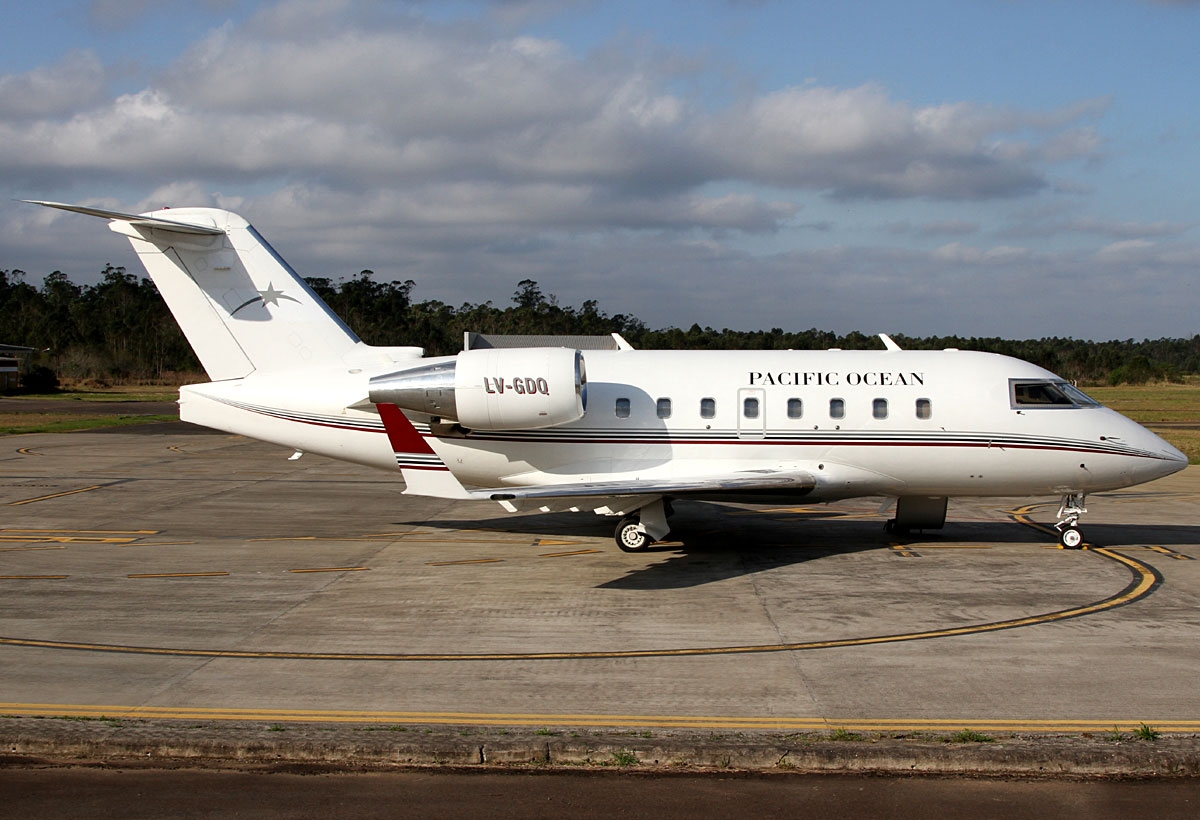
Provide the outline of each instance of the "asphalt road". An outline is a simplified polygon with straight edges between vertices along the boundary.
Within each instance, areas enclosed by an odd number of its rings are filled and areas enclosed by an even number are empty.
[[[1152,807],[1154,816],[1195,816],[1195,779],[1004,781],[979,777],[981,772],[1136,774],[1194,771],[1200,727],[1200,527],[1195,516],[1200,474],[1196,467],[1150,486],[1092,497],[1084,526],[1093,550],[1064,552],[1044,530],[1057,502],[1047,498],[954,501],[947,530],[899,540],[884,533],[876,499],[823,507],[678,503],[673,540],[646,554],[622,554],[611,541],[611,522],[592,515],[507,515],[494,506],[404,497],[396,477],[309,455],[292,463],[286,450],[176,423],[119,431],[9,437],[0,441],[0,710],[0,816],[445,816],[452,812],[500,816],[857,816],[1104,817]],[[804,777],[781,773],[791,766],[852,770],[872,753],[880,771],[957,771],[971,779]],[[401,764],[478,767],[482,773],[356,771]],[[774,772],[774,777],[697,775],[723,766]],[[990,735],[997,743],[945,743],[963,729]],[[166,771],[130,766],[147,749],[158,765],[199,767]],[[1164,733],[1161,742],[1133,740],[1142,723]],[[555,776],[496,774],[491,766],[555,772]],[[81,760],[119,765],[120,770],[57,765]],[[619,753],[638,762],[619,774],[611,766]],[[224,761],[199,755],[220,745]],[[242,758],[243,768],[209,770]]]
[[[623,554],[611,543],[611,520],[589,514],[509,515],[495,505],[406,497],[394,475],[309,455],[293,463],[281,448],[171,423],[118,432],[7,437],[0,453],[0,689],[6,714],[32,714],[44,703],[63,713],[153,716],[160,709],[180,717],[289,710],[298,719],[580,728],[668,728],[682,723],[715,730],[1016,731],[1132,729],[1145,722],[1164,730],[1199,731],[1200,527],[1195,518],[1200,472],[1196,467],[1152,485],[1091,497],[1083,530],[1097,550],[1063,551],[1037,523],[1053,520],[1054,500],[990,499],[954,501],[946,530],[899,540],[884,533],[876,499],[819,507],[678,503],[674,539],[642,555]]]
[[[708,818],[893,818],[897,820],[928,820],[932,817],[969,817],[981,820],[1052,818],[1059,820],[1126,820],[1131,817],[1191,820],[1200,812],[1200,784],[1193,780],[1093,782],[1058,781],[967,780],[952,778],[871,778],[836,776],[642,776],[630,775],[422,772],[351,774],[314,774],[219,771],[68,769],[0,769],[0,789],[4,796],[0,816],[33,820],[87,817],[91,820],[236,817],[263,820],[304,817],[355,820],[370,818],[436,818],[463,817],[607,820],[622,818],[701,820]]]
[[[165,415],[178,413],[178,404],[175,400],[167,401],[91,401],[67,399],[23,398],[0,397],[0,413],[35,412],[53,412],[92,415]]]

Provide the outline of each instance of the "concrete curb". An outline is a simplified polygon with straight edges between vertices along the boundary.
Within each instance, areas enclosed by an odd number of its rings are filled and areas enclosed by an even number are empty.
[[[100,765],[173,767],[306,769],[324,771],[376,770],[415,767],[568,769],[657,773],[702,771],[914,775],[1057,777],[1200,777],[1200,736],[1171,734],[1152,742],[1094,736],[998,735],[992,742],[954,743],[928,736],[834,740],[823,734],[739,733],[735,738],[702,732],[638,733],[569,732],[541,733],[472,727],[414,727],[164,721],[7,718],[0,721],[0,766],[45,765]]]

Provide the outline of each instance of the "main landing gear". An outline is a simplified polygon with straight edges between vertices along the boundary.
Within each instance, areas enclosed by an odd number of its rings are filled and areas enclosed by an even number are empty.
[[[621,519],[614,532],[615,541],[621,550],[627,552],[639,552],[645,550],[656,541],[661,539],[669,533],[670,529],[666,519],[674,513],[669,500],[658,498],[645,505],[637,511]]]
[[[1086,497],[1084,493],[1070,493],[1064,495],[1057,516],[1059,520],[1055,525],[1055,529],[1059,532],[1059,542],[1061,547],[1068,549],[1080,549],[1083,544],[1083,537],[1078,522],[1081,514],[1088,512],[1084,505]]]
[[[648,548],[654,541],[641,526],[639,515],[630,515],[622,519],[618,524],[615,530],[614,535],[618,547],[624,552],[639,552]]]

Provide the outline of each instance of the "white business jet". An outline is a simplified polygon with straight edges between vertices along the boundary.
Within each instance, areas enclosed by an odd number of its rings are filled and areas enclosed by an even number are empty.
[[[1183,470],[1188,458],[1165,441],[1040,367],[1005,356],[960,350],[904,351],[884,334],[880,351],[636,351],[615,333],[610,337],[491,337],[468,333],[462,353],[427,359],[419,347],[369,347],[351,331],[242,217],[220,209],[180,208],[135,215],[51,202],[33,203],[108,219],[112,230],[128,237],[212,381],[180,388],[180,419],[308,452],[401,472],[408,494],[497,501],[508,510],[588,510],[618,518],[615,539],[622,550],[638,552],[668,534],[671,498],[826,501],[880,495],[896,508],[887,528],[897,531],[942,528],[949,496],[1062,496],[1057,525],[1062,547],[1081,547],[1085,494],[1135,485]]]

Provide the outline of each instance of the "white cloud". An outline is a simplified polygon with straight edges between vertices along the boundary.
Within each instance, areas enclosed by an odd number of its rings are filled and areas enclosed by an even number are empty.
[[[1155,247],[1155,243],[1142,239],[1131,239],[1112,243],[1096,251],[1096,259],[1106,264],[1123,263],[1131,263],[1136,262],[1145,257],[1147,251]]]
[[[1182,242],[1169,250],[1144,240],[1180,236],[1192,226],[1177,223],[1110,221],[1033,210],[1052,195],[1050,173],[1096,159],[1107,149],[1098,124],[1111,102],[1092,98],[1049,110],[1024,110],[959,100],[930,106],[902,99],[878,82],[838,88],[811,83],[757,93],[740,84],[717,104],[692,89],[703,58],[661,60],[629,54],[617,44],[586,54],[519,29],[521,19],[546,12],[540,0],[494,7],[485,19],[443,24],[415,16],[411,6],[331,0],[299,0],[269,6],[249,21],[212,30],[143,88],[118,96],[106,91],[104,62],[89,53],[0,81],[0,181],[16,196],[94,200],[120,211],[206,203],[242,211],[303,274],[337,277],[369,266],[382,276],[418,280],[417,297],[457,303],[502,297],[526,277],[569,304],[598,297],[604,310],[631,312],[654,324],[859,328],[928,332],[1033,333],[1040,327],[1062,327],[1061,303],[1050,294],[1004,316],[994,306],[1061,282],[1088,282],[1088,291],[1139,299],[1122,276],[1123,264],[1168,279],[1197,251]],[[137,265],[119,239],[81,217],[61,214],[50,230],[30,223],[38,209],[0,204],[0,235],[10,252],[5,267],[98,269],[103,261]],[[1022,230],[1098,236],[1122,242],[1050,254],[1016,246]],[[972,205],[1019,201],[1014,231],[1000,235]],[[881,224],[906,247],[873,246]],[[141,2],[105,0],[114,20]],[[1055,180],[1054,188],[1084,190],[1077,180]],[[1082,316],[1072,332],[1087,333]]]
[[[1013,196],[1045,185],[1040,162],[1047,153],[1058,159],[1076,155],[1052,141],[1072,143],[1072,126],[1092,108],[1026,115],[962,103],[919,107],[892,98],[881,86],[789,88],[747,99],[721,111],[668,90],[670,76],[654,63],[572,54],[561,42],[528,36],[494,37],[479,27],[440,25],[350,2],[311,0],[272,6],[244,26],[228,24],[204,37],[148,88],[95,105],[53,104],[34,122],[5,121],[0,127],[0,178],[118,178],[152,188],[183,178],[227,181],[306,180],[334,190],[363,192],[388,187],[506,183],[515,187],[560,185],[577,210],[556,210],[550,221],[574,225],[591,219],[596,229],[613,226],[614,200],[664,201],[667,213],[693,212],[700,229],[772,230],[780,224],[760,215],[788,211],[762,201],[748,220],[746,207],[689,207],[699,186],[716,180],[738,180],[849,197],[967,199]],[[1011,132],[1044,128],[1046,145],[1017,142]]]
[[[708,126],[707,143],[729,175],[773,184],[825,190],[839,197],[977,199],[1013,196],[1032,192],[1047,184],[1034,160],[1044,159],[1046,150],[1008,135],[1033,128],[1049,128],[1052,140],[1059,136],[1049,122],[1061,129],[1083,113],[1047,115],[995,110],[964,103],[917,107],[892,99],[880,85],[866,85],[851,89],[792,87],[751,100]],[[1058,161],[1078,155],[1060,146],[1053,152]]]
[[[93,25],[102,28],[116,29],[126,27],[148,14],[157,13],[172,14],[172,7],[179,8],[191,4],[199,4],[221,12],[236,6],[237,0],[88,0],[88,16]]]
[[[104,67],[96,55],[89,52],[72,52],[56,63],[40,67],[20,75],[0,76],[0,120],[11,123],[24,120],[62,117],[103,102],[106,80]]]

